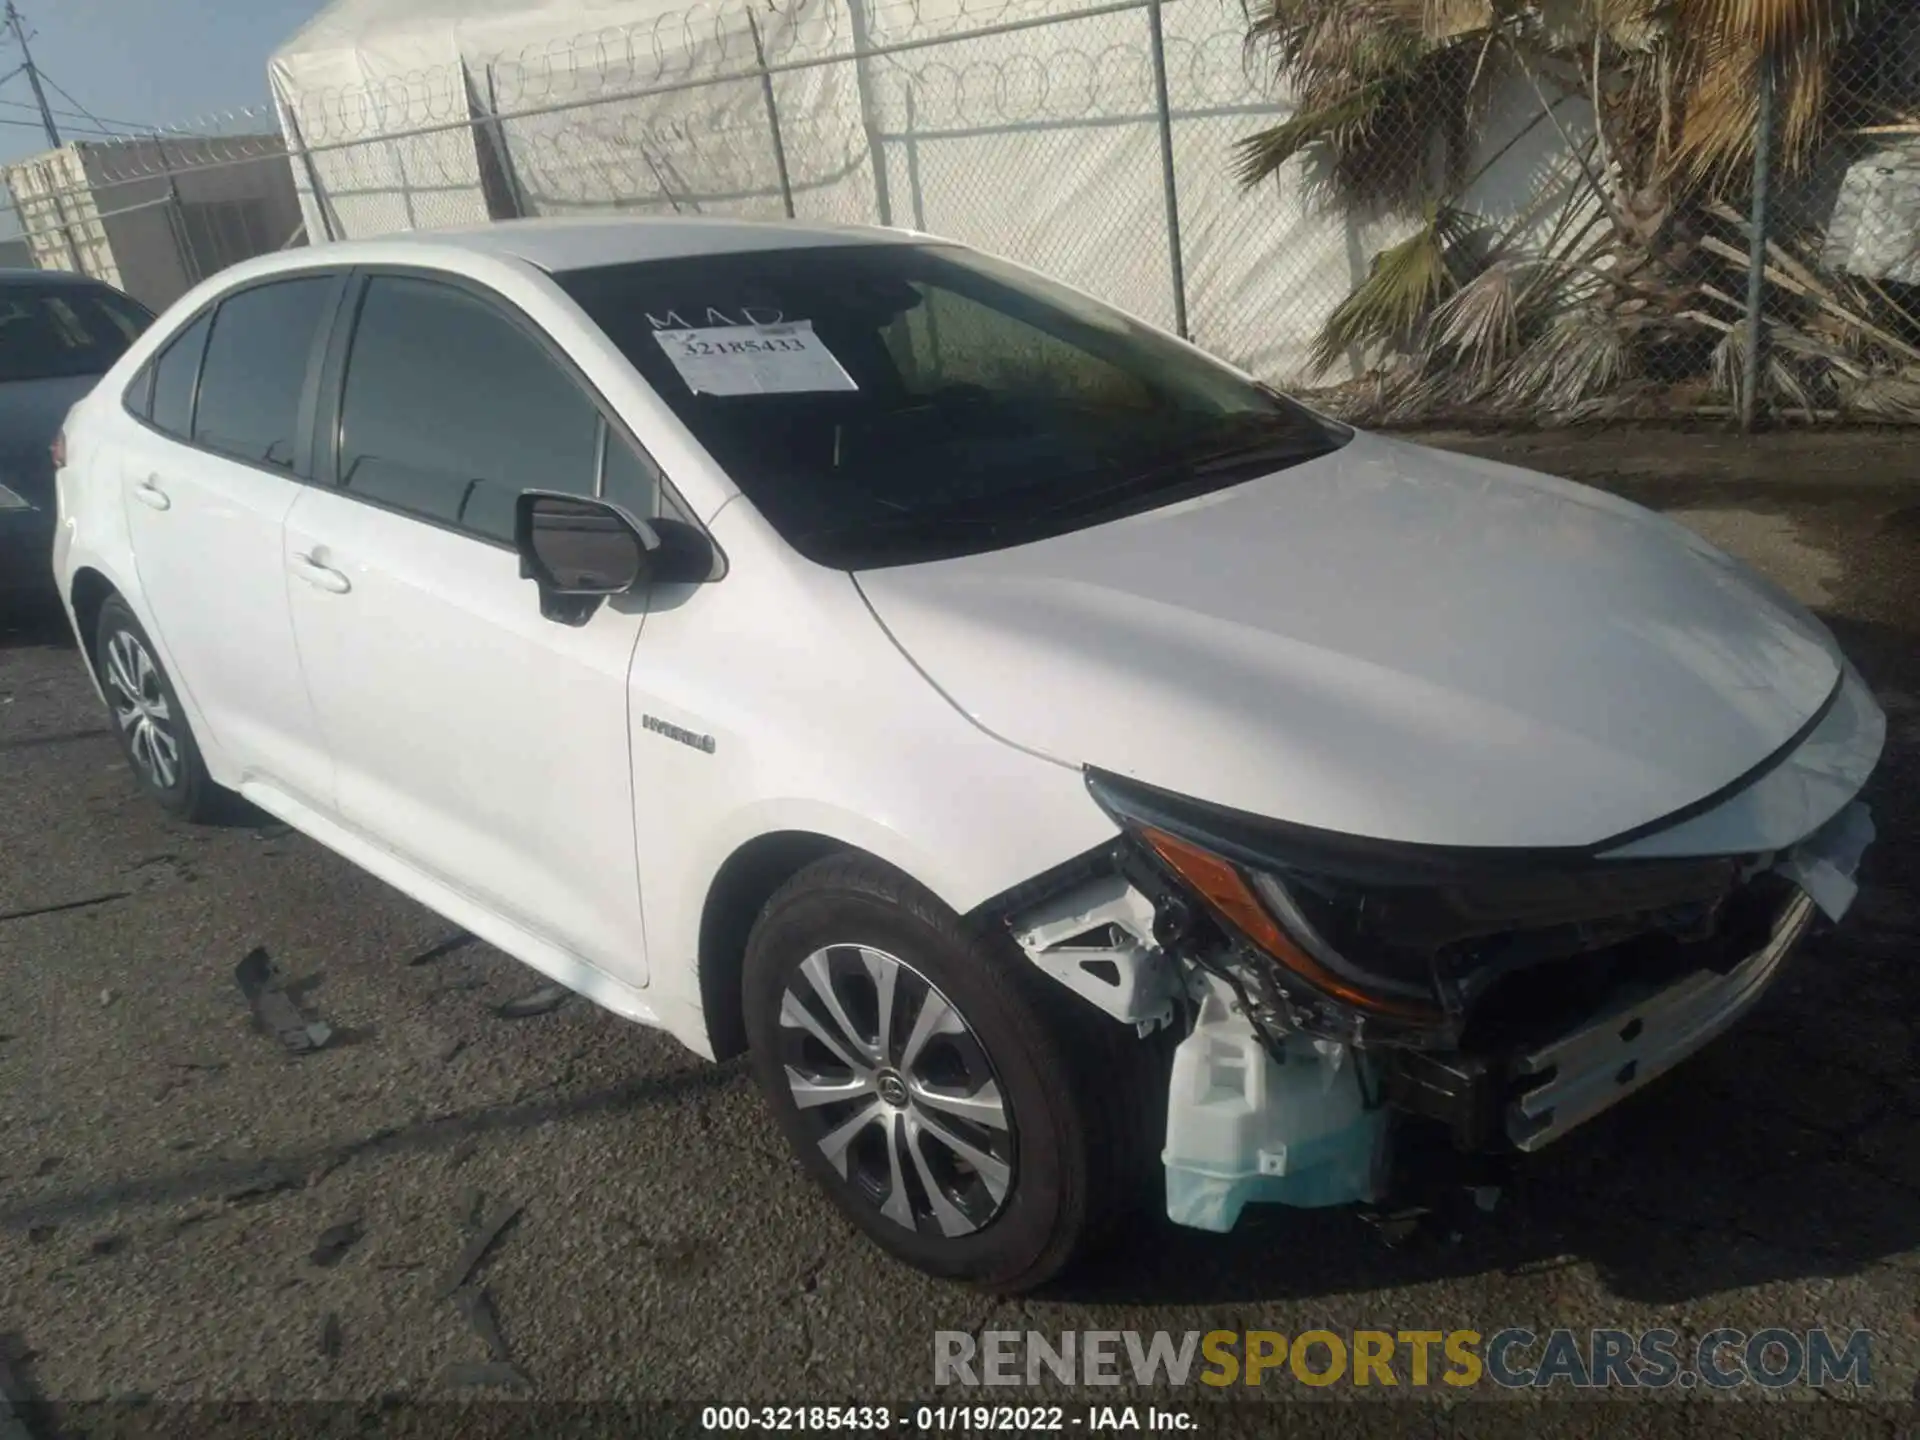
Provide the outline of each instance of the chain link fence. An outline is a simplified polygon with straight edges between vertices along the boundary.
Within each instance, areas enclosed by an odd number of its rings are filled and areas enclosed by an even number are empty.
[[[1757,204],[1766,255],[1762,301],[1765,331],[1758,385],[1762,405],[1811,418],[1913,419],[1920,415],[1920,6],[1894,4],[1874,9],[1852,42],[1839,49],[1825,76],[1819,128],[1805,137],[1806,80],[1785,71],[1773,87],[1766,121],[1787,164]],[[1737,246],[1752,256],[1751,231],[1742,224]],[[1719,302],[1720,318],[1732,319],[1733,306]]]
[[[1370,422],[1457,419],[1503,423],[1669,413],[1920,420],[1920,6],[1860,0],[1849,24],[1784,34],[1699,31],[1712,7],[1473,0],[1108,0],[1062,11],[1057,0],[725,0],[628,26],[366,78],[365,66],[276,62],[272,109],[171,135],[75,146],[5,172],[35,264],[91,271],[162,304],[231,260],[285,246],[541,215],[716,215],[910,227],[965,241],[1034,266],[1172,330],[1279,385]]]

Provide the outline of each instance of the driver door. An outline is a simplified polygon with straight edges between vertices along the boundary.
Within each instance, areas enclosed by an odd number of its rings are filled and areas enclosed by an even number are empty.
[[[644,618],[644,596],[619,597],[578,628],[548,622],[511,546],[514,499],[523,488],[592,495],[600,491],[609,431],[595,399],[525,318],[463,282],[399,273],[365,276],[352,330],[330,359],[328,380],[339,400],[336,453],[321,456],[321,482],[302,494],[288,517],[285,539],[296,634],[321,727],[334,759],[340,818],[411,865],[631,986],[646,982],[629,757],[627,679]]]

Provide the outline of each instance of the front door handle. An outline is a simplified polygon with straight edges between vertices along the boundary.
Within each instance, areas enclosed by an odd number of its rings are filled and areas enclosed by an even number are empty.
[[[171,500],[158,486],[155,482],[156,477],[150,477],[134,485],[132,493],[140,502],[159,512],[170,508]]]
[[[311,555],[296,554],[292,557],[294,572],[308,583],[329,593],[344,594],[350,591],[351,583],[345,574],[316,560]]]

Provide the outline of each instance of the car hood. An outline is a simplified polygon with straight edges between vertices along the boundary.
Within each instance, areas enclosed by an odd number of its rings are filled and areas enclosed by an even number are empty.
[[[1802,732],[1835,692],[1843,661],[1824,627],[1778,588],[1671,521],[1604,493],[1530,472],[1360,433],[1339,451],[1262,479],[1075,533],[980,556],[860,573],[857,580],[879,620],[931,682],[976,723],[1010,743],[1068,764],[1089,765],[1234,809],[1345,834],[1411,843],[1524,848],[1594,845],[1682,810],[1734,785]]]

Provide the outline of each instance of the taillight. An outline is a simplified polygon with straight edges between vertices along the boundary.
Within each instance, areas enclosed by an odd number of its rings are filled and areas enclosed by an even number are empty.
[[[66,438],[63,428],[55,437],[50,447],[50,454],[56,471],[65,468],[67,461]]]

